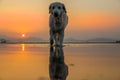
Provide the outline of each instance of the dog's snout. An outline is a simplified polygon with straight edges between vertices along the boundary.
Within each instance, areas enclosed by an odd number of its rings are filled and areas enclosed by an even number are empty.
[[[54,12],[54,16],[57,17],[58,17],[59,13],[58,15],[58,12]]]

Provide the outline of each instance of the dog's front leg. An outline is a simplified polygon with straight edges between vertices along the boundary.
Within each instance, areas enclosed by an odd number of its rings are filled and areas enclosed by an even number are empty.
[[[59,36],[57,32],[54,36],[55,41],[55,45],[58,46],[60,45],[59,38]]]
[[[50,28],[50,45],[52,46],[54,42],[54,36],[52,30]]]
[[[59,37],[60,45],[61,46],[62,46],[64,37],[64,31],[63,29],[60,33]]]

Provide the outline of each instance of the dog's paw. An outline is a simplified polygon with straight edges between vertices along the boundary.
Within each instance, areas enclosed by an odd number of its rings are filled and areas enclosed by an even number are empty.
[[[53,45],[56,47],[64,47],[64,45]]]
[[[58,47],[60,46],[56,44],[56,45],[53,46]]]
[[[54,42],[53,40],[50,40],[50,44],[51,46],[55,43]]]
[[[54,45],[49,45],[50,47],[54,47]]]

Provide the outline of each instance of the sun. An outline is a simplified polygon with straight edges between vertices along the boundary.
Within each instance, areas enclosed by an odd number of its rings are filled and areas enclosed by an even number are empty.
[[[22,34],[22,37],[25,37],[25,34]]]

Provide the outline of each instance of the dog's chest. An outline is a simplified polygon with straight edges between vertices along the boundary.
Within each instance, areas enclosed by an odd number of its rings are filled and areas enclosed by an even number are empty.
[[[61,18],[55,18],[55,24],[54,22],[55,26],[56,27],[60,27],[62,23],[62,22]]]

